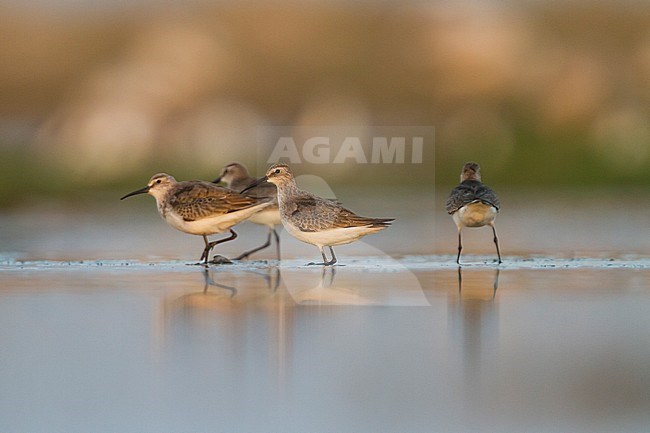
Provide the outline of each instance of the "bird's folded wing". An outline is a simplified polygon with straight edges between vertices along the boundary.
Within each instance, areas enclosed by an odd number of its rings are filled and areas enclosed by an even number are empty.
[[[239,194],[231,190],[211,184],[207,183],[194,184],[183,186],[177,190],[171,200],[171,204],[176,212],[186,221],[193,221],[205,218],[217,216],[245,209],[256,204],[260,203],[260,200],[244,195]]]
[[[500,206],[499,200],[493,190],[486,186],[477,182],[464,182],[453,189],[449,197],[446,202],[446,209],[449,214],[452,214],[462,207],[477,200],[493,206],[498,210]]]
[[[318,197],[305,195],[292,200],[289,210],[292,218],[292,223],[301,230],[308,232],[340,228],[371,226],[383,227],[388,226],[392,219],[370,218],[359,216],[353,212],[341,206],[335,201],[324,199]]]

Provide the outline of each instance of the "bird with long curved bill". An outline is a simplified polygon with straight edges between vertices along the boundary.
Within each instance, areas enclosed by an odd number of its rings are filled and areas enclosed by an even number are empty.
[[[259,211],[273,205],[271,200],[264,198],[258,198],[239,193],[212,183],[203,181],[183,181],[179,182],[172,176],[165,173],[160,173],[153,176],[145,187],[124,195],[121,200],[140,194],[149,194],[155,198],[159,214],[170,226],[185,233],[202,236],[205,244],[203,251],[199,260],[207,265],[210,252],[216,245],[233,240],[238,236],[232,227]],[[230,237],[210,242],[207,236],[226,232],[230,231]]]

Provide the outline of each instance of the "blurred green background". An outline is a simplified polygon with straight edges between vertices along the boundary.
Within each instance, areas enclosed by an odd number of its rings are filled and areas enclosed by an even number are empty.
[[[277,125],[313,126],[324,125],[433,125],[436,131],[435,160],[402,180],[378,172],[374,182],[430,183],[434,172],[436,185],[447,186],[457,182],[460,167],[467,159],[481,162],[487,184],[511,188],[619,188],[647,190],[650,185],[650,9],[646,2],[431,2],[368,1],[357,3],[333,2],[187,2],[181,7],[154,0],[128,3],[100,1],[82,3],[71,1],[12,1],[0,3],[0,65],[0,203],[4,208],[48,197],[59,198],[87,196],[110,191],[125,192],[144,184],[153,172],[168,171],[181,179],[214,177],[221,166],[237,159],[255,168],[256,129]],[[333,184],[349,181],[355,173],[341,170],[327,180]]]

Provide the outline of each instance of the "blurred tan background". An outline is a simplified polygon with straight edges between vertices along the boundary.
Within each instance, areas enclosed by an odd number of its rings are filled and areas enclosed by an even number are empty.
[[[353,4],[341,2],[191,2],[175,7],[153,1],[125,4],[100,0],[92,3],[14,1],[0,3],[0,153],[0,203],[5,207],[42,197],[61,197],[140,187],[155,171],[169,171],[181,179],[214,177],[221,166],[236,159],[255,167],[256,129],[276,125],[316,126],[321,125],[433,125],[436,132],[435,165],[419,168],[435,175],[436,185],[453,185],[465,160],[478,160],[484,167],[484,180],[495,187],[620,188],[648,191],[650,160],[650,7],[644,2],[502,2],[413,3],[369,1]],[[406,183],[430,182],[432,174],[402,179]],[[395,182],[378,173],[378,182]],[[345,181],[345,173],[328,181]]]

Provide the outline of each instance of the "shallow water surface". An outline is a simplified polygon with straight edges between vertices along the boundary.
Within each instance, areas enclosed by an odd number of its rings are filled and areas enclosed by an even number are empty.
[[[254,261],[205,268],[193,265],[203,248],[202,239],[172,230],[161,221],[150,198],[127,203],[111,197],[105,204],[76,210],[65,206],[45,205],[0,214],[0,432],[397,432],[549,432],[640,432],[650,427],[650,270],[647,201],[635,196],[552,197],[503,197],[503,213],[497,221],[505,263],[497,267],[490,229],[464,232],[463,267],[455,265],[456,231],[443,206],[426,192],[416,201],[410,193],[386,197],[373,191],[365,195],[338,197],[362,214],[397,217],[393,228],[336,250],[341,265],[331,269],[303,265],[320,258],[317,249],[282,234],[282,262],[276,261],[273,248],[256,255]],[[217,253],[231,257],[262,242],[267,229],[244,223],[235,242],[220,245]],[[626,224],[614,224],[626,208]]]
[[[139,261],[39,262],[6,258],[0,265],[0,430],[21,432],[202,431],[318,432],[323,431],[644,431],[650,423],[650,266],[644,258],[572,260],[560,259],[514,259],[500,267],[478,261],[458,269],[449,256],[414,256],[399,258],[348,258],[346,265],[329,269],[302,266],[298,260],[242,263],[229,266],[189,266],[183,262]]]

